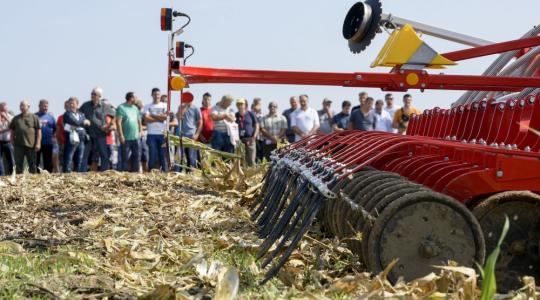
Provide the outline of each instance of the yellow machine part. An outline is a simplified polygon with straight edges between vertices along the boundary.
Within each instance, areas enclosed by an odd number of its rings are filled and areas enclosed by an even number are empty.
[[[379,53],[375,60],[371,65],[371,67],[376,67],[380,66],[387,67],[394,67],[409,64],[423,65],[427,68],[443,68],[447,65],[455,65],[456,63],[435,52],[423,41],[419,37],[411,25],[407,24],[400,29],[395,29]],[[418,55],[419,50],[427,50],[428,54],[431,50],[433,55]],[[416,61],[410,61],[413,57]]]

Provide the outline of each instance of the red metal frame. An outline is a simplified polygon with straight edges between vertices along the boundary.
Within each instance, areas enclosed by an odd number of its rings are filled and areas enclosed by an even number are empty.
[[[412,116],[406,136],[380,132],[341,131],[326,135],[313,135],[289,146],[279,155],[285,155],[287,150],[300,149],[310,152],[302,162],[308,166],[324,158],[325,166],[332,167],[336,174],[349,175],[368,165],[384,170],[398,173],[412,181],[422,184],[464,202],[486,195],[508,190],[529,190],[540,193],[540,138],[525,127],[540,129],[540,96],[523,99],[512,99],[502,103],[495,103],[493,99],[477,101],[465,106],[461,105],[450,109],[435,108],[417,116]],[[396,68],[389,73],[336,73],[223,69],[180,66],[177,71],[185,78],[188,84],[217,83],[324,85],[351,87],[370,87],[390,91],[404,91],[411,89],[475,90],[492,91],[519,91],[527,87],[540,87],[540,77],[507,77],[460,75],[430,74],[423,70],[407,70]],[[540,45],[540,36],[489,45],[442,54],[447,58],[456,61]],[[491,147],[490,143],[498,143],[497,147]],[[515,144],[518,149],[506,146]],[[531,151],[524,151],[527,146]]]

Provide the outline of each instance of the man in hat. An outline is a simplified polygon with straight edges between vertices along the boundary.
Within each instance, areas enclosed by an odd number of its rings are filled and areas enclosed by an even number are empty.
[[[255,114],[251,111],[247,111],[247,101],[242,98],[236,100],[236,104],[238,111],[235,115],[236,121],[238,125],[239,132],[239,136],[241,141],[245,147],[246,161],[246,165],[250,167],[255,165],[256,155],[256,139],[259,132],[259,123]]]
[[[324,134],[328,134],[332,132],[332,127],[331,122],[334,115],[334,113],[331,108],[332,101],[328,98],[324,98],[323,103],[322,102],[323,108],[320,110],[318,110],[319,121],[320,125],[319,131]]]

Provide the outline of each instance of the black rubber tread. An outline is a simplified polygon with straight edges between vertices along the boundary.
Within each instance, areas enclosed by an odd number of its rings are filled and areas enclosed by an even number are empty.
[[[504,217],[508,216],[510,223],[508,234],[503,242],[495,270],[498,290],[506,292],[520,288],[524,285],[520,280],[523,276],[531,276],[540,281],[540,217],[540,195],[528,191],[507,191],[490,196],[477,204],[472,211],[482,227],[485,239],[487,253],[491,253],[496,247],[504,222]],[[515,253],[512,249],[520,244],[524,246],[527,252],[520,255]],[[509,209],[509,205],[519,205],[517,211],[522,214],[519,216]],[[524,236],[528,237],[523,245]],[[496,209],[503,206],[503,209]]]
[[[393,187],[387,189],[386,193],[381,193],[381,196],[376,196],[378,200],[375,207],[373,207],[368,211],[370,215],[376,219],[385,208],[388,204],[406,195],[420,191],[424,190],[424,188],[409,181],[405,181]],[[362,223],[358,223],[356,226],[362,230],[362,241],[360,249],[353,249],[359,252],[361,256],[367,258],[368,254],[368,250],[366,241],[368,241],[370,236],[373,225],[373,220],[366,220],[364,219]],[[365,259],[364,263],[369,267],[369,260]]]
[[[461,216],[469,228],[471,234],[474,241],[469,241],[468,244],[474,243],[474,258],[471,258],[470,266],[465,262],[457,262],[463,265],[473,267],[473,261],[483,264],[485,256],[485,247],[483,234],[479,223],[469,210],[460,202],[445,195],[431,191],[421,191],[409,194],[402,197],[391,203],[384,209],[376,220],[368,240],[368,258],[370,270],[376,274],[384,270],[385,266],[381,260],[381,241],[383,232],[388,224],[395,217],[397,212],[410,206],[423,202],[431,202],[435,201],[453,210]],[[395,283],[400,275],[399,268],[393,268],[388,275],[389,281]],[[428,274],[415,274],[416,278],[421,277]],[[411,278],[405,278],[405,280],[411,280]],[[442,265],[447,262],[441,262]],[[395,246],[400,248],[400,245]]]

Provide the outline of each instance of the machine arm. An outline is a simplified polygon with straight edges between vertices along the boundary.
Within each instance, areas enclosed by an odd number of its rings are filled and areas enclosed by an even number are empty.
[[[319,72],[278,71],[256,70],[223,69],[181,66],[179,70],[186,80],[187,84],[218,83],[263,84],[323,85],[332,86],[377,88],[387,91],[405,91],[409,89],[475,90],[480,91],[517,91],[527,87],[540,87],[540,77],[506,77],[463,75],[430,74],[422,70],[399,70],[389,73],[341,73]]]

